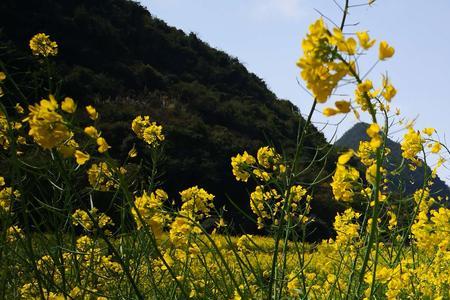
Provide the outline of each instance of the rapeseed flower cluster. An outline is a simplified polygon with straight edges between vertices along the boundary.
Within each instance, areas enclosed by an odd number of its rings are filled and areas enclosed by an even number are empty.
[[[74,157],[78,164],[82,165],[91,159],[90,153],[80,150],[80,144],[75,140],[75,133],[71,129],[73,125],[65,118],[64,113],[69,114],[75,113],[77,106],[72,98],[67,97],[61,102],[61,106],[53,95],[49,95],[49,99],[43,99],[38,103],[29,106],[29,112],[27,117],[21,121],[27,123],[30,129],[28,133],[39,146],[46,150],[51,150],[55,149],[65,158]],[[89,126],[85,128],[85,133],[96,141],[98,153],[105,153],[111,148],[103,137],[102,138],[94,126]],[[93,110],[96,116],[95,119],[98,118],[98,114],[92,106],[87,106],[87,113],[91,116]],[[16,129],[20,128],[20,126],[15,125]],[[20,139],[17,140],[23,143]]]
[[[114,223],[110,217],[103,212],[99,212],[97,208],[93,207],[93,208],[89,210],[89,214],[86,210],[77,209],[72,215],[72,223],[76,226],[80,226],[87,232],[91,232],[97,229],[97,228],[103,230],[106,234],[110,234],[110,230],[105,230],[105,227],[110,226],[110,227],[114,225]]]
[[[30,48],[32,51],[33,55],[46,57],[51,56],[56,56],[58,53],[58,46],[56,42],[51,40],[50,39],[49,35],[48,35],[44,33],[38,33],[32,37],[29,43]]]
[[[287,190],[283,192],[279,192],[279,188],[275,186],[270,186],[272,181],[280,180],[286,173],[287,168],[281,157],[273,147],[263,146],[257,152],[256,159],[245,151],[243,154],[238,154],[231,159],[232,172],[235,176],[236,180],[247,182],[251,175],[258,184],[250,195],[250,207],[252,211],[257,217],[257,224],[259,229],[264,228],[267,221],[273,224],[277,225],[281,214],[284,214],[284,219],[293,218],[305,223],[309,220],[306,216],[309,213],[311,196],[304,197],[307,193],[306,189],[300,185],[293,185]],[[289,207],[288,212],[283,208],[284,206]],[[301,200],[305,200],[303,204]]]
[[[165,137],[162,133],[162,126],[156,124],[156,122],[151,122],[149,116],[138,116],[133,120],[132,125],[132,129],[139,139],[143,140],[148,144],[152,146],[157,146],[164,141]]]
[[[11,225],[13,226],[9,226],[6,230],[6,242],[11,243],[13,243],[19,240],[23,240],[25,237],[25,235],[23,231],[20,227],[16,225]]]
[[[425,142],[420,133],[421,132],[415,131],[412,127],[408,127],[408,131],[404,136],[404,138],[401,143],[402,155],[405,159],[408,159],[418,164],[420,164],[416,157],[423,149],[423,145]]]
[[[11,187],[7,187],[5,184],[5,178],[0,176],[0,215],[4,213],[12,213],[13,203],[16,201],[20,198],[20,192],[16,190],[15,190]]]
[[[14,132],[16,132],[20,129],[22,128],[22,124],[20,122],[8,121],[7,117],[1,111],[0,114],[0,145],[4,150],[8,150],[10,148],[12,135],[16,140],[18,144],[25,144],[26,142],[24,137],[19,135],[20,136],[14,137]]]
[[[246,182],[253,175],[256,180],[265,181],[265,182],[269,181],[273,178],[276,178],[282,175],[286,172],[286,167],[282,160],[281,156],[276,151],[273,147],[265,146],[260,148],[257,153],[256,158],[245,151],[243,154],[238,154],[234,157],[231,158],[231,163],[233,175],[235,176],[236,180]]]
[[[49,150],[61,145],[72,137],[73,135],[62,115],[57,111],[59,107],[58,103],[54,96],[50,94],[49,100],[43,99],[37,104],[29,106],[29,112],[28,117],[23,120],[28,123],[30,128],[29,135],[33,138],[35,142],[43,148]]]
[[[4,226],[5,230],[4,236],[7,243],[13,243],[25,237],[22,230],[18,225],[14,225],[11,219],[15,215],[14,207],[20,204],[20,199],[21,195],[19,191],[7,186],[4,177],[0,176],[0,217],[1,225]]]
[[[123,271],[121,265],[116,261],[94,240],[85,235],[78,238],[73,249],[65,249],[60,256],[50,255],[43,255],[36,263],[37,269],[41,275],[55,284],[60,285],[64,283],[65,287],[64,291],[54,289],[49,286],[44,288],[40,284],[37,278],[22,285],[20,289],[20,295],[22,299],[56,299],[63,299],[69,296],[74,299],[107,299],[116,295],[110,287],[114,286],[118,287],[118,280],[123,277]],[[77,276],[72,276],[76,272]]]
[[[122,174],[122,175],[126,173],[126,169],[122,167],[115,169],[114,167],[110,166],[105,162],[101,162],[97,163],[93,163],[87,172],[89,182],[92,188],[96,190],[103,191],[109,191],[113,189],[117,189],[119,186],[119,181],[118,174]]]
[[[339,156],[336,170],[332,178],[331,189],[332,187],[333,194],[336,200],[340,201],[351,202],[356,192],[354,191],[358,189],[358,182],[357,182],[360,177],[359,171],[355,168],[346,164],[349,162],[349,161],[354,154],[353,151],[349,151]]]
[[[231,158],[232,171],[234,176],[235,176],[236,180],[240,181],[247,182],[250,176],[251,172],[251,168],[256,162],[255,158],[251,155],[248,154],[245,150],[243,154],[238,154],[234,157]]]
[[[177,213],[174,220],[170,226],[170,239],[173,244],[178,245],[188,245],[190,239],[202,233],[201,227],[199,222],[210,216],[211,209],[214,209],[214,195],[210,194],[205,190],[196,186],[195,186],[180,192],[180,194],[182,203],[181,208]],[[194,245],[189,248],[190,251],[196,251],[199,249]]]
[[[168,215],[164,210],[164,202],[168,200],[168,196],[166,192],[161,189],[158,189],[154,192],[148,194],[144,191],[141,197],[136,196],[134,202],[134,207],[130,210],[137,225],[137,229],[141,229],[145,224],[157,238],[161,237],[164,228],[166,224],[170,219]]]
[[[378,99],[381,95],[388,103],[396,94],[396,90],[386,77],[383,78],[382,90],[374,90],[372,82],[368,79],[362,81],[357,73],[356,56],[372,48],[376,41],[370,38],[368,31],[356,32],[357,40],[352,37],[346,37],[340,28],[328,29],[323,19],[319,19],[310,26],[308,34],[302,42],[303,56],[297,61],[297,66],[301,68],[301,75],[306,84],[306,88],[310,90],[316,101],[320,103],[326,103],[340,82],[347,76],[355,78],[358,83],[355,93],[355,101],[362,111],[366,111],[370,107],[372,115],[374,109],[371,99]],[[358,117],[356,106],[353,106],[351,100],[343,100],[335,101],[335,107],[328,107],[323,110],[324,115],[329,116],[333,116],[341,113],[345,114],[353,110]],[[381,41],[379,48],[379,60],[385,60],[393,56],[396,50],[385,41]],[[384,108],[388,108],[388,105],[383,104]]]
[[[281,204],[281,195],[279,195],[276,189],[266,190],[264,186],[260,185],[255,188],[255,189],[250,196],[250,206],[253,212],[257,217],[258,228],[261,229],[264,227],[264,220],[272,220],[272,215],[269,207],[276,205],[277,209],[279,209]]]
[[[341,31],[337,27],[331,35],[323,20],[319,19],[309,27],[309,31],[306,37],[302,42],[303,55],[296,64],[302,69],[301,76],[306,82],[306,86],[312,93],[317,101],[320,103],[326,102],[340,80],[349,73],[349,67],[344,62],[340,61],[336,58],[336,47],[341,51],[349,55],[354,55],[356,52],[356,41],[352,38],[345,39]]]

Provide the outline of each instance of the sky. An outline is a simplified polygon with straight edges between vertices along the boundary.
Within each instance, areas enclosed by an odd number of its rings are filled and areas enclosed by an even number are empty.
[[[339,24],[343,13],[336,4],[343,5],[343,0],[141,0],[141,4],[148,8],[151,14],[188,33],[193,32],[212,47],[222,50],[240,60],[250,72],[254,73],[264,80],[269,88],[280,98],[287,99],[299,107],[302,113],[307,113],[312,103],[312,97],[298,85],[303,84],[296,63],[301,54],[301,40],[306,34],[309,25],[322,15]],[[381,74],[388,74],[398,92],[392,103],[392,108],[399,108],[402,116],[408,119],[416,119],[416,128],[435,127],[443,141],[450,133],[450,1],[446,0],[425,1],[421,0],[377,0],[374,4],[352,7],[346,24],[356,24],[343,31],[349,33],[368,30],[371,37],[378,41],[385,40],[395,48],[396,52],[392,59],[378,63],[367,76],[377,85],[381,84]],[[326,137],[331,141],[339,137],[357,121],[353,115],[348,115],[342,122],[342,117],[325,118],[320,112],[328,105],[319,105],[313,119],[319,129],[323,128]],[[373,47],[361,61],[366,61],[360,65],[367,70],[377,61],[377,47]],[[351,5],[366,4],[368,0],[350,0]],[[342,99],[348,99],[353,95],[352,91],[343,91]],[[450,171],[444,171],[440,173],[449,183]],[[399,132],[393,139],[399,139],[403,133]],[[363,122],[370,119],[362,117]],[[332,23],[326,20],[331,28]]]

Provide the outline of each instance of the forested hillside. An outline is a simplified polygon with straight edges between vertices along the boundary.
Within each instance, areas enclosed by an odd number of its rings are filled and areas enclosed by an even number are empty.
[[[3,0],[0,4],[0,60],[6,65],[11,66],[11,75],[19,78],[17,84],[23,94],[17,93],[19,101],[32,103],[47,95],[34,94],[45,89],[46,82],[41,81],[37,61],[29,55],[28,41],[35,33],[44,32],[59,43],[59,54],[50,65],[61,79],[58,83],[59,97],[71,96],[81,104],[95,104],[101,116],[100,128],[110,144],[113,157],[123,160],[135,141],[130,130],[130,121],[137,115],[149,115],[164,127],[167,141],[164,148],[165,162],[161,169],[164,175],[159,179],[171,197],[178,198],[177,192],[192,185],[199,185],[216,195],[216,205],[226,204],[230,217],[234,218],[236,227],[246,226],[243,220],[236,217],[236,211],[227,199],[231,199],[244,209],[248,209],[248,194],[243,184],[236,182],[231,173],[230,157],[245,150],[254,154],[260,146],[273,143],[280,152],[291,153],[296,141],[298,129],[304,122],[300,112],[308,110],[312,100],[305,99],[300,110],[287,100],[278,99],[267,87],[263,80],[251,73],[235,58],[203,42],[193,33],[189,34],[168,25],[136,2],[124,0],[33,0],[27,1]],[[337,207],[326,184],[313,190],[313,215],[330,224]],[[311,127],[305,143],[305,150],[302,154],[302,162],[309,162],[319,148],[319,157],[330,149],[322,133]],[[322,168],[322,161],[302,175],[301,182],[311,182]],[[321,174],[324,178],[333,171],[335,156],[332,152]]]

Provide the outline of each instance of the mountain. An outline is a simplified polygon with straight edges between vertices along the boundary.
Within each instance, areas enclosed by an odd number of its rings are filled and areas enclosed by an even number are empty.
[[[410,195],[423,186],[425,174],[431,174],[430,166],[420,167],[414,170],[409,169],[406,162],[404,163],[405,167],[398,172],[392,172],[395,170],[402,164],[402,152],[400,144],[388,138],[386,144],[391,151],[384,166],[388,172],[388,177],[391,181],[390,190],[406,195]],[[335,146],[342,148],[357,150],[359,146],[359,141],[365,141],[369,140],[366,131],[369,126],[370,125],[366,123],[361,122],[356,124],[343,135],[340,139],[335,142]],[[443,198],[450,197],[450,189],[445,182],[440,179],[439,176],[436,176],[431,187],[431,192],[436,196],[440,196]]]
[[[288,101],[277,98],[267,87],[263,80],[247,70],[238,59],[208,45],[192,33],[188,34],[167,24],[136,2],[124,0],[31,0],[27,1],[1,0],[0,5],[0,60],[10,68],[27,100],[34,102],[47,95],[45,73],[38,71],[39,63],[29,54],[28,41],[35,33],[44,32],[59,44],[59,54],[47,66],[60,75],[57,85],[60,96],[71,96],[81,104],[94,104],[101,115],[100,127],[112,148],[111,153],[114,158],[123,159],[136,140],[130,132],[130,122],[136,115],[148,115],[164,127],[167,142],[165,146],[165,159],[161,181],[171,197],[177,199],[178,192],[193,185],[199,185],[215,195],[218,207],[225,203],[237,227],[253,228],[248,222],[238,217],[228,199],[232,199],[244,210],[249,211],[248,187],[235,181],[231,172],[230,157],[245,150],[253,154],[260,146],[272,143],[281,151],[292,154],[296,139],[298,126],[303,127],[305,122],[298,108]],[[329,187],[324,184],[314,189],[313,213],[324,222],[330,224],[338,207],[332,200]],[[301,160],[305,165],[315,154],[324,155],[330,148],[322,133],[310,126]],[[300,180],[310,183],[322,167],[322,163],[316,163]],[[332,150],[324,168],[323,177],[334,171],[335,154]],[[18,94],[17,99],[25,98]],[[309,108],[309,99],[305,108]]]

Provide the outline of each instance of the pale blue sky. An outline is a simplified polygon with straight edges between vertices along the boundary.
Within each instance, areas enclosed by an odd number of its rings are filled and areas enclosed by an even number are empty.
[[[309,24],[320,16],[315,8],[338,23],[342,14],[332,0],[143,0],[140,2],[148,8],[152,14],[188,33],[193,32],[213,47],[220,49],[237,58],[252,72],[261,77],[278,97],[290,100],[304,112],[308,111],[312,98],[298,86],[299,69],[294,65],[301,53],[300,43],[306,32]],[[347,32],[369,30],[371,36],[379,41],[386,40],[396,48],[396,54],[392,59],[378,64],[369,76],[376,85],[380,83],[381,74],[388,73],[398,91],[391,106],[400,108],[403,116],[411,119],[419,115],[416,128],[435,127],[443,138],[450,133],[450,0],[425,1],[421,0],[377,0],[371,7],[365,6],[351,9],[348,23],[360,22],[357,26],[347,28]],[[355,122],[354,116],[349,116],[338,129],[338,137]],[[376,61],[377,50],[375,46],[365,60],[367,68]],[[324,118],[318,112],[314,118],[320,128],[320,122],[339,122],[339,118]],[[324,132],[330,140],[335,128],[330,126]],[[349,0],[353,4],[367,3],[367,0]],[[321,111],[326,106],[318,106]],[[337,0],[341,5],[344,0]]]

